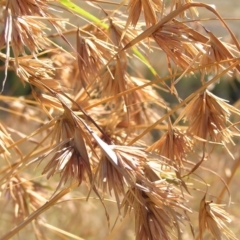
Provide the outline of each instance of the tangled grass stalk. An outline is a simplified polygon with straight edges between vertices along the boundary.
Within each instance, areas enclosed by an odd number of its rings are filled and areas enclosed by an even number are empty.
[[[2,82],[0,130],[0,180],[1,211],[0,240],[15,239],[60,239],[135,239],[139,240],[178,239],[209,239],[210,234],[214,239],[235,239],[240,232],[235,223],[229,228],[226,223],[232,222],[230,216],[223,208],[227,203],[235,218],[240,217],[239,213],[232,211],[234,201],[240,201],[239,197],[230,195],[230,186],[237,176],[236,164],[226,160],[230,157],[239,159],[239,103],[230,103],[213,93],[214,88],[227,79],[231,82],[238,77],[240,69],[239,42],[230,28],[214,7],[203,3],[186,0],[142,0],[116,1],[88,0],[73,2],[68,0],[0,0],[1,23],[0,44],[1,76]],[[231,38],[228,42],[217,37],[215,32],[208,29],[199,13],[199,8],[214,15],[219,24],[225,28]],[[188,82],[194,82],[196,87],[191,89]],[[15,91],[23,85],[27,90]],[[219,189],[220,181],[224,185]],[[83,198],[89,202],[82,203]],[[214,188],[214,181],[218,183]],[[127,223],[124,227],[124,218]]]

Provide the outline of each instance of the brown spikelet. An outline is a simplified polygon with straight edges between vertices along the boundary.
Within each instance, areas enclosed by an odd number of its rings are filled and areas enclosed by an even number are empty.
[[[5,1],[7,2],[7,6],[14,14],[15,15],[19,16],[24,15],[35,15],[42,16],[46,15],[46,14],[48,10],[48,0],[15,0],[11,1]]]
[[[144,187],[138,184],[137,186],[128,191],[124,199],[122,204],[122,208],[124,208],[124,214],[133,210],[136,224],[135,230],[136,236],[136,240],[153,240],[164,239],[168,240],[177,238],[180,239],[180,228],[179,223],[184,221],[184,217],[179,213],[177,209],[185,209],[181,196],[175,195],[172,188],[164,181],[157,181],[146,187]]]
[[[220,63],[225,60],[228,60],[236,58],[232,52],[235,49],[229,44],[225,43],[219,39],[211,32],[206,29],[205,29],[209,36],[209,40],[206,44],[204,48],[203,53],[200,59],[200,64],[205,65],[212,63]],[[214,66],[213,66],[208,69],[207,67],[205,68],[206,72],[210,72],[210,71],[216,74],[221,70],[219,69],[224,68],[224,64],[219,64]],[[229,61],[226,65],[231,65],[235,61]],[[238,64],[235,68],[240,72],[240,68]]]
[[[101,41],[106,43],[107,41],[108,43],[108,30],[105,28],[100,27],[102,26],[97,26],[93,24],[88,24],[80,28],[81,32],[86,34],[87,32],[87,35],[97,39]]]
[[[101,97],[112,96],[116,95],[128,89],[129,81],[130,81],[129,76],[126,72],[126,65],[125,60],[127,59],[123,59],[119,57],[117,57],[115,64],[113,63],[106,71],[102,76],[102,79],[100,85],[101,86],[100,91]],[[115,100],[119,102],[119,98]],[[124,96],[125,100],[128,98]],[[126,105],[128,105],[127,102]]]
[[[149,86],[147,87],[138,89],[138,90],[133,91],[129,94],[128,107],[130,113],[130,117],[135,123],[139,124],[143,124],[147,122],[151,123],[157,120],[159,116],[156,113],[155,109],[158,109],[158,111],[162,111],[157,107],[159,107],[166,110],[167,106],[164,100],[159,96],[158,96],[156,91],[153,87]],[[145,83],[150,82],[145,80],[143,83],[142,79],[139,79],[139,78],[129,77],[129,89],[132,89],[142,85]],[[152,107],[153,103],[155,107]]]
[[[172,165],[176,165],[179,169],[179,167],[183,167],[183,159],[184,161],[187,153],[187,152],[192,150],[192,140],[187,136],[186,132],[184,132],[177,128],[173,128],[173,127],[170,122],[168,125],[168,130],[161,138],[148,148],[149,151],[155,151],[159,153],[161,155],[175,162],[176,163]]]
[[[74,126],[70,120],[63,114],[63,116],[59,118],[56,122],[53,133],[53,142],[54,140],[59,143],[66,140],[71,139],[74,135]]]
[[[111,56],[111,50],[105,43],[101,42],[95,38],[85,38],[81,36],[79,31],[78,30],[77,37],[77,51],[78,67],[80,82],[82,82],[83,86],[86,86],[87,82],[88,84],[92,78],[95,79],[97,75],[99,70],[107,63],[107,61]]]
[[[187,106],[183,111],[182,115],[184,115],[189,122],[189,126],[188,131],[195,136],[200,137],[198,138],[219,142],[217,141],[223,142],[227,142],[231,141],[232,134],[228,127],[229,121],[230,112],[234,109],[229,105],[222,99],[215,96],[206,90],[201,94],[197,95]]]
[[[199,212],[199,222],[200,240],[202,240],[205,229],[209,229],[211,233],[215,239],[219,240],[223,239],[223,235],[224,236],[228,239],[235,240],[239,239],[235,237],[231,230],[229,230],[225,223],[226,222],[231,222],[231,220],[228,214],[223,209],[223,205],[215,204],[211,201],[206,201],[206,194],[202,200],[201,200]]]
[[[151,103],[155,103],[162,108],[166,108],[166,105],[163,99],[159,97],[154,89],[150,86],[138,89],[130,92],[122,97],[116,98],[114,102],[108,104],[110,105],[114,105],[116,110],[120,107],[123,99],[123,105],[127,108],[129,120],[133,120],[135,123],[140,124],[147,122],[152,122],[158,118],[158,114],[155,113],[150,106]],[[144,84],[145,83],[150,81],[144,81],[143,83],[142,79],[130,76],[127,72],[124,62],[125,59],[117,58],[115,65],[111,65],[102,77],[101,83],[99,84],[101,97],[114,96],[128,90],[133,89]],[[120,115],[123,113],[119,113]]]
[[[78,63],[75,58],[75,57],[70,54],[61,52],[59,51],[60,52],[53,53],[51,56],[52,63],[55,70],[54,73],[54,77],[62,82],[62,85],[73,91],[73,94],[78,92],[81,86],[80,82],[78,78]]]
[[[123,176],[114,166],[106,157],[103,157],[99,162],[97,171],[96,172],[96,181],[97,185],[101,190],[104,194],[108,193],[116,198],[117,204],[119,205],[120,200],[120,196],[124,195],[125,191],[125,180]]]
[[[4,24],[3,29],[0,34],[0,49],[5,48],[6,54],[5,77],[3,84],[3,89],[7,77],[7,73],[10,56],[10,48],[12,49],[15,59],[14,63],[18,69],[19,68],[18,61],[18,56],[22,54],[24,55],[26,54],[25,50],[30,51],[36,58],[36,54],[45,49],[49,47],[51,42],[46,36],[46,30],[50,30],[49,29],[46,24],[42,22],[47,21],[59,32],[61,32],[62,26],[58,24],[61,20],[53,17],[48,11],[48,6],[47,1],[42,1],[36,0],[32,1],[26,0],[27,1],[19,0],[21,1],[14,0],[12,1],[6,1],[3,7],[3,22]]]
[[[21,177],[15,176],[16,177],[11,177],[6,183],[2,185],[2,192],[3,190],[2,196],[4,196],[13,206],[15,217],[20,220],[25,218],[32,212],[36,210],[40,207],[47,201],[44,197],[44,191],[43,187],[39,184],[33,182]]]
[[[163,9],[163,4],[161,0],[130,0],[128,4],[129,15],[128,20],[133,26],[136,26],[140,17],[141,13],[142,12],[143,12],[146,24],[147,28],[148,27],[155,24],[158,20],[157,13],[161,13]]]
[[[41,93],[37,93],[33,92],[33,94],[38,102],[43,106],[46,107],[52,108],[56,110],[61,110],[62,108],[62,106],[60,102],[56,98],[46,94]]]
[[[6,129],[2,123],[0,123],[0,155],[4,157],[4,158],[10,165],[9,160],[9,158],[11,155],[10,151],[7,149],[8,145],[10,145],[14,143],[13,138],[12,140],[11,136]],[[21,158],[21,153],[16,145],[14,148],[18,156],[19,155]]]
[[[92,172],[85,142],[85,138],[88,138],[86,134],[82,129],[80,123],[81,120],[67,107],[67,103],[61,102],[64,109],[65,110],[62,116],[60,116],[57,120],[52,133],[52,139],[51,143],[53,146],[53,150],[49,152],[55,153],[43,170],[43,174],[47,173],[47,178],[49,178],[55,174],[60,174],[61,178],[58,187],[65,184],[69,181],[71,185],[71,183],[76,182],[80,185],[84,181],[92,181]],[[59,97],[58,100],[64,101]],[[42,158],[38,160],[42,160],[45,156]]]
[[[66,141],[59,146],[56,152],[49,162],[45,167],[42,174],[47,174],[47,178],[49,178],[55,174],[60,174],[61,178],[58,187],[65,184],[69,181],[71,185],[71,183],[76,181],[80,185],[83,180],[87,180],[86,175],[91,179],[91,170],[89,161],[87,153],[85,149],[84,143],[79,146],[82,148],[78,149],[79,141],[76,139],[71,139],[73,140]],[[82,149],[84,151],[78,151]]]
[[[10,42],[13,49],[14,54],[16,57],[20,54],[24,54],[25,52],[24,46],[28,48],[32,53],[36,53],[49,46],[49,42],[46,36],[45,31],[49,28],[42,22],[46,19],[42,15],[46,14],[39,14],[38,20],[34,16],[36,13],[31,13],[24,12],[18,10],[24,8],[20,7],[15,7],[15,5],[11,5],[12,1],[8,1],[10,2],[4,11],[4,28],[0,36],[0,48],[5,43],[8,49]],[[49,18],[48,20],[50,20],[55,18]],[[35,4],[35,9],[38,9]],[[26,1],[20,1],[24,3]],[[16,3],[18,1],[13,1]],[[29,9],[30,12],[32,11]]]
[[[55,68],[53,67],[53,63],[50,59],[44,58],[40,60],[30,55],[28,56],[24,56],[12,59],[11,57],[10,62],[6,55],[4,55],[4,60],[9,61],[7,66],[16,71],[16,74],[22,82],[24,85],[26,81],[27,82],[40,88],[46,90],[46,87],[50,88],[54,88],[58,91],[61,87],[61,83],[57,80],[53,79],[54,73]],[[5,84],[5,79],[4,82]]]
[[[110,26],[108,30],[109,37],[110,41],[110,43],[117,47],[123,47],[126,45],[137,36],[138,33],[137,30],[129,26],[125,32],[125,25],[123,21],[116,21],[119,19],[114,20],[110,19]],[[126,53],[124,52],[120,53],[122,54],[122,55]]]
[[[135,185],[136,180],[139,175],[143,174],[143,167],[146,162],[146,155],[142,149],[134,147],[119,146],[113,145],[115,146],[109,146],[115,155],[116,159],[110,158],[109,154],[106,155],[107,152],[111,152],[107,148],[105,149],[106,153],[104,154],[102,159],[100,160],[98,168],[96,173],[97,175],[96,179],[99,186],[104,193],[114,193],[116,199],[119,207],[120,205],[120,196],[125,196],[125,186],[131,186]]]
[[[113,113],[111,119],[107,119],[105,114],[103,114],[101,119],[97,120],[99,125],[110,139],[112,139],[112,140],[115,144],[120,145],[125,143],[127,137],[130,138],[130,129],[127,133],[126,131],[130,126],[134,126],[135,124],[133,121],[129,122],[126,118],[126,112],[122,111],[122,110],[119,105],[119,109],[116,109],[116,113]],[[101,134],[99,138],[104,139],[104,135]],[[128,136],[127,134],[128,132]]]
[[[196,53],[197,49],[195,47],[194,52],[190,46],[189,48],[189,42],[191,42],[193,37],[187,26],[177,21],[172,21],[170,22],[165,24],[156,30],[152,35],[153,39],[164,52],[170,60],[171,59],[176,65],[180,66],[183,70],[187,69],[192,61],[196,55]],[[169,64],[171,67],[170,63]]]

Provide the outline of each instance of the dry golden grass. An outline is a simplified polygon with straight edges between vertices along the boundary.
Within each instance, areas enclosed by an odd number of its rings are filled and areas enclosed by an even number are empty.
[[[187,0],[125,0],[120,2],[97,0],[72,2],[67,0],[1,0],[0,5],[1,17],[0,52],[2,80],[0,138],[0,191],[1,211],[0,240],[15,239],[66,239],[134,239],[138,240],[181,239],[237,239],[240,214],[236,210],[240,200],[231,184],[236,184],[239,176],[239,102],[231,104],[211,92],[215,86],[226,77],[237,78],[240,70],[240,44],[226,22],[212,6]],[[212,13],[229,34],[229,42],[220,39],[205,26],[198,9]],[[189,91],[189,96],[182,98],[182,93],[178,90],[185,78],[199,83],[199,87]],[[25,96],[16,96],[12,90],[17,82],[29,86],[31,93]],[[13,81],[8,77],[12,70],[18,77]],[[70,20],[64,17],[70,14]]]

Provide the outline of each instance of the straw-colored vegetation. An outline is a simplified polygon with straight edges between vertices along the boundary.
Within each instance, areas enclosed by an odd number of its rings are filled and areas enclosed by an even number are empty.
[[[237,239],[240,213],[236,211],[239,189],[230,187],[238,176],[239,150],[239,103],[230,103],[211,92],[220,82],[237,78],[240,70],[240,44],[226,22],[212,6],[187,0],[125,0],[121,1],[85,0],[0,0],[1,24],[0,48],[2,91],[1,98],[0,147],[1,161],[0,165],[1,207],[0,239],[135,239],[139,240],[206,239]],[[229,35],[227,43],[208,28],[198,13],[199,9],[211,13],[214,19]],[[196,83],[194,88],[187,88],[191,82]],[[22,84],[24,89],[15,94]]]

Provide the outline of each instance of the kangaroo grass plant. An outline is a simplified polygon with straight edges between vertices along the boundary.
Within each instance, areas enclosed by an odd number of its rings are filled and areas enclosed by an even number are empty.
[[[135,239],[139,240],[206,239],[235,239],[240,232],[235,223],[228,225],[234,217],[239,218],[239,213],[232,211],[239,198],[230,192],[231,184],[237,177],[239,164],[234,164],[232,159],[239,159],[239,109],[213,93],[214,87],[227,78],[236,78],[240,69],[239,43],[234,34],[214,7],[206,4],[189,0],[125,0],[121,1],[83,0],[73,2],[69,0],[0,0],[1,18],[0,49],[2,89],[1,96],[0,148],[1,160],[0,167],[1,221],[0,239]],[[213,31],[208,30],[198,11],[200,9],[212,13],[229,34],[231,41],[226,42]],[[30,89],[29,93],[16,94],[14,90],[18,83]],[[199,84],[193,90],[188,86],[191,81]],[[182,94],[179,86],[184,86],[186,93]],[[127,226],[123,226],[125,219],[129,219]],[[219,183],[215,189],[213,181]],[[232,219],[227,210],[233,214]]]

